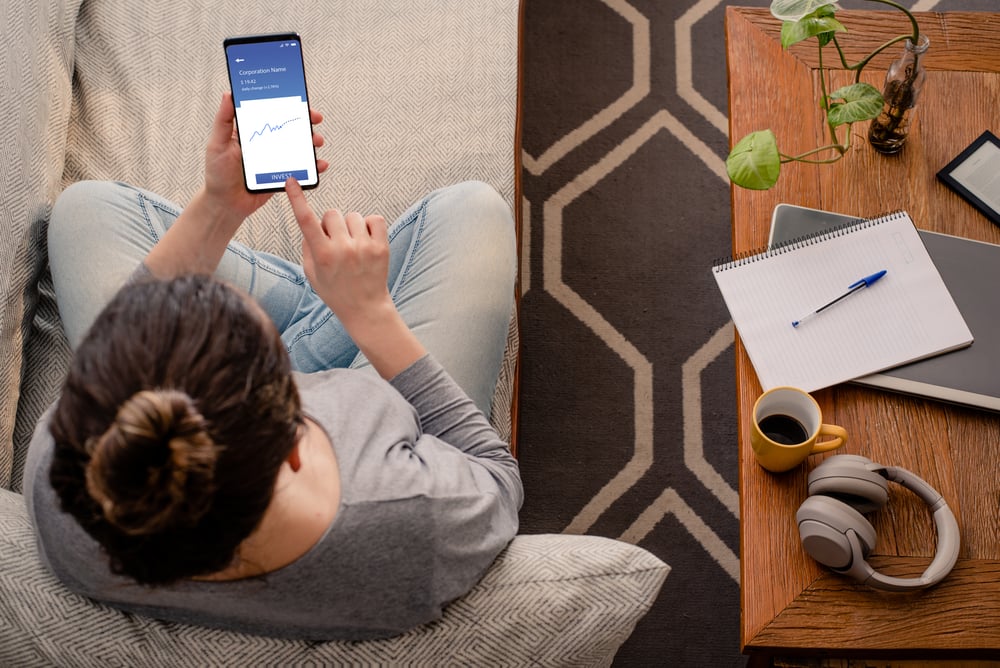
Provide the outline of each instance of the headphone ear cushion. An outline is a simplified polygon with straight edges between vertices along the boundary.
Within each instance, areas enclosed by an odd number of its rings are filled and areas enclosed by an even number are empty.
[[[888,499],[888,484],[885,478],[867,467],[871,462],[865,457],[853,455],[839,455],[826,459],[808,475],[808,494],[813,495],[824,495],[833,497],[849,505],[860,513],[873,512],[883,507]]]
[[[876,541],[876,532],[870,522],[853,507],[837,499],[824,496],[810,496],[801,505],[796,514],[796,518],[802,543],[807,553],[820,563],[833,569],[845,570],[850,567],[856,558],[864,559],[874,548]],[[847,531],[853,531],[857,536],[862,547],[862,555],[854,555],[847,536]]]

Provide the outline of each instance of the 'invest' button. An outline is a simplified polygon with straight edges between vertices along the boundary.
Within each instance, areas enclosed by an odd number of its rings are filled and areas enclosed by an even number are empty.
[[[266,173],[259,173],[255,175],[256,181],[258,185],[274,183],[284,183],[290,177],[294,177],[296,180],[301,181],[308,179],[308,170],[296,170],[289,171]]]

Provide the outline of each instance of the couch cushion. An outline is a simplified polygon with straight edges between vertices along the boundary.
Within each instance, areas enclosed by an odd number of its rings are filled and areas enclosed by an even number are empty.
[[[45,264],[44,244],[45,222],[60,186],[70,112],[74,44],[73,33],[80,0],[4,3],[4,36],[0,43],[0,118],[3,122],[3,139],[0,144],[3,168],[0,172],[0,281],[0,487],[11,487],[16,477],[12,442],[23,367],[22,353],[36,305],[34,287]],[[23,434],[26,443],[30,429]]]
[[[84,0],[76,32],[76,76],[63,186],[81,179],[123,180],[154,191],[182,205],[202,183],[204,145],[220,96],[229,87],[222,45],[225,36],[292,30],[301,33],[311,104],[326,114],[321,129],[328,142],[319,154],[333,164],[309,198],[317,210],[337,206],[396,218],[411,202],[438,187],[470,178],[492,183],[514,209],[517,103],[518,0],[416,3],[411,0],[306,0],[295,4],[293,14],[243,0],[180,0],[169,5],[121,0]],[[27,352],[29,363],[18,424],[12,489],[19,490],[24,452],[37,418],[55,396],[69,357],[51,292],[51,278],[42,277],[39,313]],[[242,227],[237,238],[255,247],[290,258],[300,258],[300,237],[286,199],[277,196]],[[511,433],[510,401],[517,347],[517,324],[512,320],[507,352],[494,404],[493,423],[507,441]],[[18,318],[3,315],[4,342],[0,342],[0,363],[11,358],[3,350],[19,350]],[[50,183],[29,217],[41,226],[54,187]],[[10,292],[19,298],[39,264],[36,260]],[[36,259],[40,237],[19,242],[25,254],[33,244]],[[49,157],[59,170],[62,145]],[[71,45],[67,30],[60,37]]]
[[[645,550],[623,542],[593,536],[525,535],[516,537],[472,591],[446,608],[442,619],[394,638],[360,643],[287,641],[164,622],[115,610],[69,592],[40,564],[28,515],[20,495],[0,489],[0,665],[50,665],[73,666],[112,665],[302,665],[509,665],[574,666],[609,665],[616,651],[653,602],[670,568]]]

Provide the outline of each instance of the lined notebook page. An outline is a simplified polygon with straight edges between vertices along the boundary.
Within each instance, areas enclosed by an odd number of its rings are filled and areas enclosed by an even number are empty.
[[[764,390],[785,384],[811,391],[971,344],[973,337],[927,252],[908,213],[898,212],[876,219],[865,220],[747,257],[719,262],[712,270],[736,327]],[[790,324],[843,294],[856,281],[884,269],[888,272],[879,281],[823,311],[797,328]]]

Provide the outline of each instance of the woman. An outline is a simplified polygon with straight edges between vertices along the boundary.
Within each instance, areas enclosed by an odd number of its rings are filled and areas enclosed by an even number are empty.
[[[69,588],[110,605],[159,618],[277,636],[316,639],[364,639],[398,634],[440,616],[443,605],[469,591],[515,534],[522,492],[516,463],[487,420],[512,306],[515,254],[509,211],[494,190],[471,182],[432,193],[388,228],[381,217],[331,211],[316,217],[294,179],[285,190],[303,235],[303,267],[231,242],[240,224],[269,198],[244,191],[230,95],[223,97],[206,150],[206,183],[182,212],[154,195],[120,184],[78,183],[61,194],[50,219],[49,250],[56,297],[74,356],[61,396],[40,422],[30,448],[24,488],[44,561]]]

